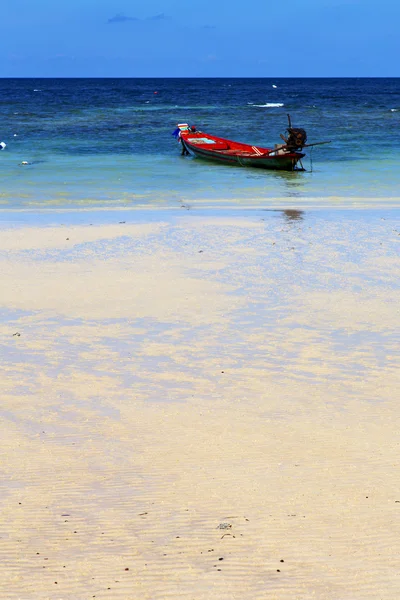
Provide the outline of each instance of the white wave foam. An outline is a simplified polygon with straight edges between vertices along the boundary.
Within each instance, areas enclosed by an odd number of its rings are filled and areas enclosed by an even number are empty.
[[[399,110],[400,109],[393,108],[389,110],[392,112],[398,112]]]
[[[252,106],[261,107],[273,108],[278,107],[282,107],[285,105],[282,103],[265,103],[267,104],[259,105],[255,104]]]

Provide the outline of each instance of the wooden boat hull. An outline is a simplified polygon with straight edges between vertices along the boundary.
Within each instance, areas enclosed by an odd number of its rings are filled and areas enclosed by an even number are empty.
[[[298,151],[294,151],[290,152],[286,150],[262,148],[228,140],[207,134],[203,132],[195,130],[186,124],[182,124],[177,126],[179,127],[179,137],[182,144],[184,153],[190,153],[196,157],[207,160],[224,164],[228,164],[246,167],[252,167],[264,169],[294,171],[297,164],[305,155]]]
[[[220,163],[235,165],[245,167],[251,167],[264,169],[293,171],[301,158],[305,156],[304,154],[293,153],[285,155],[249,156],[237,154],[229,155],[221,153],[217,153],[201,149],[186,142],[183,142],[188,151],[198,158]]]

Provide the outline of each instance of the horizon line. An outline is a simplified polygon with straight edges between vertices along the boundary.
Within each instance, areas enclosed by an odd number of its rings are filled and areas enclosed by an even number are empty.
[[[359,76],[359,75],[327,76],[323,75],[307,76],[244,76],[204,76],[145,76],[85,76],[48,76],[50,75],[43,76],[39,75],[29,76],[0,76],[0,80],[23,79],[272,79],[276,80],[281,79],[400,79],[400,75],[396,76],[388,75],[365,75]]]

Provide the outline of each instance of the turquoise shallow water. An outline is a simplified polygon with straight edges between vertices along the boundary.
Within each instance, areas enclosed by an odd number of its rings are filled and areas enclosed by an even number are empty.
[[[27,208],[130,207],[225,206],[230,203],[242,206],[268,207],[277,205],[308,206],[320,203],[320,198],[337,198],[331,203],[357,205],[358,198],[381,198],[384,204],[397,204],[400,186],[400,137],[395,134],[400,122],[400,79],[226,79],[12,80],[2,79],[0,83],[0,108],[2,120],[0,139],[8,145],[0,154],[0,208]],[[288,111],[296,125],[307,129],[309,141],[332,140],[331,144],[308,150],[304,165],[309,170],[304,173],[282,173],[222,166],[180,156],[179,147],[171,134],[177,122],[188,121],[207,131],[233,139],[269,146],[279,141],[279,134],[285,131]]]

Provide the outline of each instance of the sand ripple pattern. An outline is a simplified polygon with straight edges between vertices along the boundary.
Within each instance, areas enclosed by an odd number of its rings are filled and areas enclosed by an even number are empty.
[[[0,246],[0,266],[3,277],[0,298],[1,405],[2,441],[0,448],[0,597],[9,600],[212,600],[391,600],[400,597],[400,511],[398,430],[400,265],[399,257],[400,221],[397,212],[381,213],[255,212],[246,217],[205,217],[173,214],[151,225],[138,225],[131,214],[118,226],[70,226],[4,232]]]

